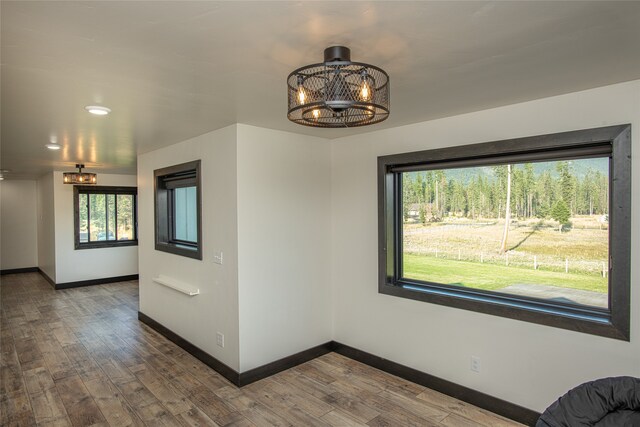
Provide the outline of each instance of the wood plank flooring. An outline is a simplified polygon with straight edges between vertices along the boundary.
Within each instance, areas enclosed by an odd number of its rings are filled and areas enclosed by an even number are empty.
[[[334,353],[327,354],[297,367],[239,389],[202,363],[137,320],[138,300],[137,282],[127,282],[56,291],[36,272],[1,276],[0,361],[0,425],[6,426],[342,426],[514,426],[518,424],[468,404],[385,373]]]

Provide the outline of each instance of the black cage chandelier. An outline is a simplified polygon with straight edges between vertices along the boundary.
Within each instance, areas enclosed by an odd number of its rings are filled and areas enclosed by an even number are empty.
[[[324,50],[324,62],[299,68],[291,73],[287,78],[288,100],[288,119],[305,126],[332,128],[371,125],[385,120],[389,114],[389,77],[385,71],[375,66],[350,61],[350,48],[342,46],[333,46]]]
[[[75,185],[79,184],[84,185],[93,185],[97,184],[97,175],[94,173],[81,172],[84,167],[84,164],[76,164],[75,166],[79,170],[76,172],[63,172],[63,180],[64,184],[71,184]]]

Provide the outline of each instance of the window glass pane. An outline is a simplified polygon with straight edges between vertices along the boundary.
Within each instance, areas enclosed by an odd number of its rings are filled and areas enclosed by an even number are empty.
[[[90,241],[102,241],[106,240],[106,217],[105,194],[89,194],[90,210]]]
[[[403,210],[402,245],[403,255],[402,274],[404,278],[516,295],[573,304],[608,308],[608,285],[609,157],[462,168],[402,173]]]
[[[115,227],[116,221],[115,198],[115,194],[106,194],[107,208],[107,227],[106,240],[116,240],[115,232],[116,233]]]
[[[79,198],[79,207],[79,240],[81,243],[85,243],[89,241],[88,218],[88,201],[87,194],[78,194]]]
[[[180,240],[197,243],[197,197],[196,186],[190,187],[183,187],[174,189],[174,221],[175,239]]]
[[[117,236],[118,240],[135,240],[134,231],[133,201],[133,195],[127,195],[119,194],[117,197]]]

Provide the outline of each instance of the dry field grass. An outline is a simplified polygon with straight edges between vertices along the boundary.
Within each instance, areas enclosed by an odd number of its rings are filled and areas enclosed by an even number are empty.
[[[608,259],[608,231],[605,223],[602,227],[598,216],[572,217],[573,227],[560,233],[555,221],[542,221],[535,219],[524,221],[513,221],[509,231],[508,246],[508,265],[532,269],[535,257],[539,270],[564,271],[568,259],[570,272],[601,275],[602,265]],[[440,223],[414,224],[404,224],[404,252],[409,253],[436,256],[447,259],[455,259],[507,265],[506,255],[499,252],[505,220],[490,219],[475,221],[453,218]]]

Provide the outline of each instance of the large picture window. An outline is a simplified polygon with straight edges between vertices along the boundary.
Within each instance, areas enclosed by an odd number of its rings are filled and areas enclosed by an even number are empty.
[[[629,338],[630,249],[630,125],[603,128],[388,156],[379,157],[380,221],[380,292],[440,304],[622,339]]]
[[[74,186],[74,225],[75,248],[80,249],[121,246],[137,245],[137,189],[133,187],[84,186]]]
[[[155,187],[155,246],[157,250],[202,260],[201,223],[200,160],[160,169],[154,171]]]

